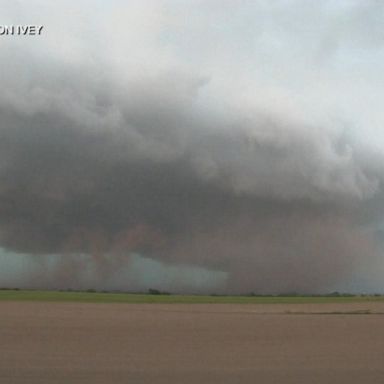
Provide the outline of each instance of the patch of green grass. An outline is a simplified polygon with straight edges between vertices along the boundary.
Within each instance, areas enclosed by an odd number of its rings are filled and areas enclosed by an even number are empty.
[[[284,314],[291,315],[369,315],[373,314],[380,315],[384,314],[381,312],[372,312],[371,310],[367,309],[360,309],[362,310],[342,311],[329,311],[323,312],[315,311],[317,312],[305,311],[304,312],[298,311],[285,311]]]
[[[384,301],[384,296],[282,296],[215,296],[193,295],[173,295],[151,294],[114,293],[88,292],[59,291],[31,290],[10,290],[0,290],[0,301],[39,301],[62,302],[78,302],[101,303],[155,303],[206,304],[224,303],[233,304],[285,304],[293,303],[340,303],[357,302]]]

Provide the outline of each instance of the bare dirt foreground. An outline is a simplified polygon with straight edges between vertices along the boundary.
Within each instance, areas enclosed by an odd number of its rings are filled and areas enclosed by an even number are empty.
[[[8,384],[105,383],[178,383],[221,383],[296,383],[384,383],[384,303],[322,304],[271,304],[267,305],[211,304],[105,304],[0,302],[0,383]]]

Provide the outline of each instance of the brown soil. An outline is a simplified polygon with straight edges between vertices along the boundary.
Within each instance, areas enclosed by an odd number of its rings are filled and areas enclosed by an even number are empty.
[[[15,303],[0,302],[0,383],[56,384],[60,383],[118,384],[122,383],[201,384],[271,383],[298,384],[384,383],[384,314],[384,305],[380,303],[299,305],[234,305],[90,304],[68,303]]]

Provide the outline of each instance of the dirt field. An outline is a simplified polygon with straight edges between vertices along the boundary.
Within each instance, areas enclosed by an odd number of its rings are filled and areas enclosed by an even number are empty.
[[[104,304],[0,302],[0,383],[8,384],[21,383],[26,384],[89,383],[96,384],[133,383],[190,384],[261,383],[309,384],[352,383],[384,383],[384,303],[257,305],[217,304],[213,305],[149,304]]]

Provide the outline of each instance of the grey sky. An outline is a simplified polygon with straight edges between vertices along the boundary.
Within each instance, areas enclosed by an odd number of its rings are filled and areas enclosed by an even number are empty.
[[[145,260],[170,268],[190,268],[191,275],[211,273],[218,290],[235,292],[322,291],[338,286],[382,289],[379,278],[365,286],[370,271],[383,269],[380,232],[383,221],[384,136],[383,83],[384,6],[378,1],[113,1],[107,2],[75,1],[0,1],[1,24],[44,24],[42,37],[2,36],[0,42],[0,119],[0,245],[9,252],[20,252],[34,259],[54,255],[58,272],[53,272],[46,286],[83,285],[84,254],[95,268],[91,283],[100,287],[114,280],[122,269],[128,270],[134,253],[140,253]],[[159,284],[169,285],[176,273],[171,272]],[[127,277],[126,288],[134,288],[138,283]],[[12,265],[12,255],[2,265]],[[144,264],[149,272],[155,264]],[[226,276],[226,283],[216,276]]]

